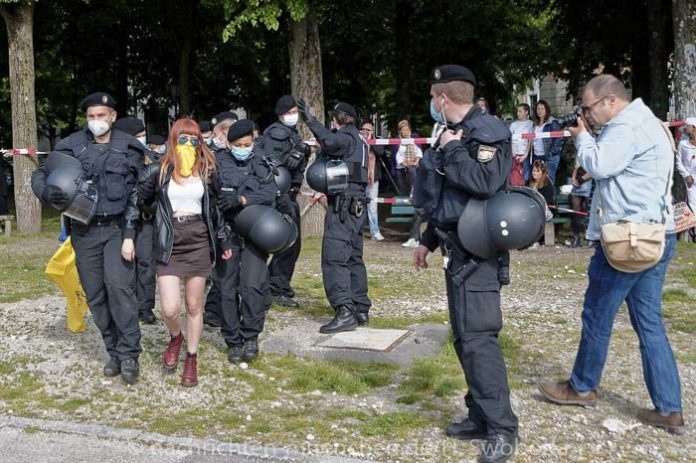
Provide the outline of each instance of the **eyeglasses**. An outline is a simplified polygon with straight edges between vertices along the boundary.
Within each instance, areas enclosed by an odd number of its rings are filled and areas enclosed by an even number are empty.
[[[180,145],[184,145],[188,143],[195,148],[197,148],[200,144],[199,140],[196,136],[180,135],[177,140],[177,144]]]
[[[590,105],[588,106],[581,106],[582,113],[585,114],[589,114],[592,110],[593,107],[599,103],[607,98],[608,98],[614,95],[608,95],[599,99]]]

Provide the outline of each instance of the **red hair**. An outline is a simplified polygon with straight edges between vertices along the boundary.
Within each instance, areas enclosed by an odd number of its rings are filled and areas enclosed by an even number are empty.
[[[216,164],[215,156],[206,145],[202,137],[199,125],[192,119],[186,117],[177,120],[171,127],[167,142],[166,152],[161,161],[160,184],[162,184],[167,173],[170,167],[173,168],[172,177],[177,183],[181,183],[182,177],[179,171],[180,165],[179,157],[176,152],[177,140],[181,134],[193,135],[199,140],[199,145],[196,149],[197,157],[193,169],[203,181],[208,181],[209,175],[215,170]]]

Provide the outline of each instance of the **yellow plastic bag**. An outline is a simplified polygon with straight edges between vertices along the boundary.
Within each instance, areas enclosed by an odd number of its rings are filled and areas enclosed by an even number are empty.
[[[86,327],[84,318],[87,312],[88,308],[86,296],[81,286],[75,260],[75,254],[69,237],[51,258],[46,266],[45,273],[59,286],[66,296],[67,302],[66,311],[67,325],[69,330],[76,333],[85,331]]]

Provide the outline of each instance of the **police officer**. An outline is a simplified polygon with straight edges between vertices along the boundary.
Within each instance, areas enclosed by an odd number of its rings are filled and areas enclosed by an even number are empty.
[[[518,419],[511,409],[506,369],[498,339],[502,323],[499,292],[501,287],[498,275],[498,258],[481,259],[466,253],[456,234],[457,221],[470,197],[485,199],[504,189],[511,166],[510,133],[503,123],[473,104],[475,77],[469,69],[458,65],[446,65],[435,68],[431,74],[431,114],[436,122],[448,124],[436,145],[427,151],[419,167],[419,175],[414,195],[415,206],[424,208],[429,224],[413,256],[416,268],[427,268],[426,256],[440,245],[444,249],[447,266],[445,273],[450,319],[454,334],[454,346],[468,385],[465,401],[468,408],[468,417],[461,422],[450,424],[446,429],[447,435],[463,439],[487,439],[480,461],[489,462],[505,461],[514,453],[517,442]]]
[[[135,237],[139,219],[136,184],[138,173],[143,167],[142,145],[133,137],[118,130],[112,130],[112,125],[116,119],[115,102],[112,96],[106,93],[93,93],[82,101],[88,123],[88,128],[74,133],[58,142],[54,152],[76,157],[80,162],[86,178],[92,181],[98,192],[95,215],[87,225],[71,220],[71,239],[75,251],[77,268],[93,319],[100,331],[110,358],[103,371],[105,376],[112,377],[120,374],[124,382],[131,384],[136,382],[139,376],[140,332],[137,301],[132,285],[135,269]],[[46,184],[48,167],[44,165],[32,174],[32,190],[43,202],[55,204],[67,200],[67,195],[58,187]]]
[[[212,135],[210,145],[211,149],[216,156],[218,158],[229,154],[227,136],[229,128],[238,121],[238,117],[235,112],[225,111],[214,116],[210,121]],[[222,326],[223,320],[220,291],[213,278],[210,289],[207,295],[204,310],[203,319],[205,324],[211,327],[217,328]]]
[[[231,364],[254,360],[259,352],[257,339],[264,327],[266,312],[270,308],[269,279],[267,261],[268,255],[248,240],[242,238],[233,230],[232,259],[216,262],[215,284],[220,294],[223,320],[221,332],[229,349],[228,358]],[[213,180],[213,186],[218,195],[218,206],[228,223],[233,224],[237,214],[247,206],[256,205],[274,206],[276,187],[270,167],[264,161],[261,152],[253,143],[254,121],[242,119],[231,126],[228,132],[229,150],[216,150],[217,166]]]
[[[299,115],[297,105],[294,97],[290,95],[284,95],[278,99],[275,108],[275,112],[279,120],[268,127],[264,132],[259,144],[264,153],[271,158],[275,165],[284,166],[290,171],[291,187],[288,192],[280,193],[277,199],[277,207],[279,211],[291,217],[297,226],[298,237],[293,246],[282,252],[274,255],[269,265],[271,294],[274,302],[280,305],[290,307],[300,306],[294,299],[295,293],[290,284],[294,269],[301,250],[300,221],[300,210],[297,200],[297,196],[301,188],[307,163],[308,146],[304,144],[297,130],[297,124]]]
[[[311,113],[305,102],[301,98],[298,102],[298,108],[308,126],[322,147],[324,155],[336,159],[342,159],[348,166],[349,174],[347,191],[327,197],[329,205],[325,218],[322,246],[322,274],[325,292],[329,302],[336,312],[332,321],[320,328],[320,333],[332,333],[351,330],[368,323],[371,302],[368,296],[367,275],[363,259],[363,235],[362,230],[365,222],[366,188],[368,177],[368,147],[360,135],[356,126],[357,114],[352,106],[343,102],[337,103],[331,114],[334,131],[326,129]]]
[[[154,229],[154,212],[150,207],[142,205],[140,209],[140,227],[135,239],[136,257],[136,271],[135,292],[138,300],[139,316],[140,321],[147,324],[153,324],[157,321],[153,311],[155,304],[156,280],[156,265],[153,251]],[[146,136],[146,129],[143,121],[134,117],[125,117],[117,120],[113,125],[113,129],[120,130],[135,137],[144,147],[144,161],[145,165],[159,161],[162,156],[160,153],[147,149]]]

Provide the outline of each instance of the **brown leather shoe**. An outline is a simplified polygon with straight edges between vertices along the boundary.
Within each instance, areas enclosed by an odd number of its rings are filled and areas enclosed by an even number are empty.
[[[647,425],[658,427],[665,429],[669,432],[675,434],[680,435],[684,433],[686,429],[686,426],[682,414],[677,412],[670,413],[665,417],[655,410],[651,409],[641,409],[637,415],[638,420]]]
[[[549,382],[540,384],[539,387],[540,392],[551,402],[562,405],[576,405],[588,407],[592,407],[596,405],[598,401],[598,397],[596,391],[591,391],[586,395],[582,396],[572,389],[568,381],[564,381],[562,382]]]
[[[181,348],[184,341],[183,333],[182,335],[181,331],[176,337],[171,337],[170,341],[164,352],[163,357],[163,364],[165,369],[171,370],[175,369],[178,363]]]
[[[197,355],[187,353],[184,366],[182,377],[182,385],[186,387],[193,387],[197,385]]]

